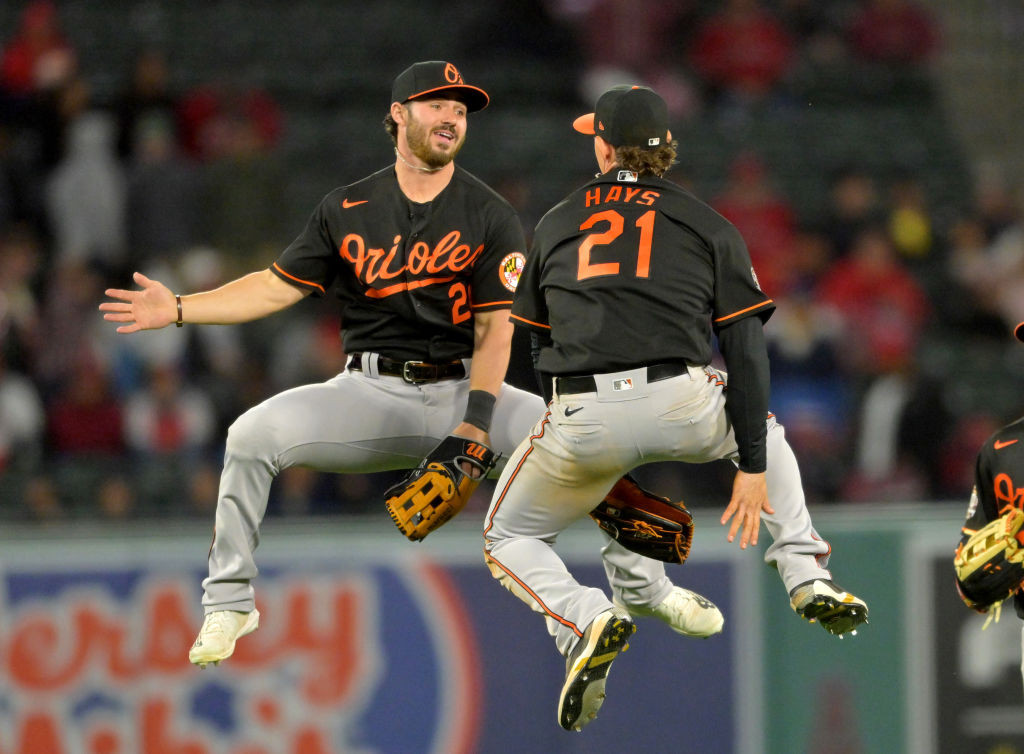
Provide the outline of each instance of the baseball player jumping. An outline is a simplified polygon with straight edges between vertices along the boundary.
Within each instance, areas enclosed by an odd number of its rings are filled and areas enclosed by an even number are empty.
[[[452,434],[490,447],[507,457],[545,410],[541,397],[504,384],[513,327],[507,315],[524,260],[525,238],[515,212],[504,199],[452,161],[466,138],[467,114],[485,107],[490,99],[483,89],[466,83],[455,66],[442,60],[414,63],[394,79],[385,127],[394,142],[395,164],[326,195],[303,231],[269,269],[253,272],[214,290],[177,296],[161,283],[135,273],[139,290],[110,289],[100,308],[121,334],[184,324],[231,324],[255,320],[285,309],[310,294],[323,297],[333,285],[341,304],[343,345],[349,358],[345,371],[327,382],[287,390],[248,410],[229,428],[203,599],[205,620],[188,658],[201,667],[229,658],[237,639],[257,629],[259,619],[251,583],[258,573],[253,556],[273,479],[287,466],[304,466],[327,472],[361,473],[412,468],[442,440]],[[722,616],[714,605],[670,583],[660,562],[640,557],[611,541],[604,557],[614,595],[640,612],[652,612],[682,634],[704,636],[721,629]]]
[[[1024,620],[1024,489],[1024,416],[998,429],[981,447],[976,458],[974,486],[954,559],[957,589],[964,603],[976,611],[998,619],[1004,600],[1011,599],[1017,616]],[[1024,321],[1015,327],[1014,336],[1024,342]],[[1022,628],[1022,675],[1024,679],[1024,628]]]
[[[662,178],[676,157],[663,98],[647,87],[616,87],[600,96],[595,111],[574,121],[575,130],[591,135],[600,174],[554,207],[541,219],[512,307],[513,321],[535,333],[535,366],[552,384],[552,398],[545,416],[512,455],[498,481],[485,523],[485,548],[492,575],[541,615],[568,665],[556,715],[562,728],[579,731],[593,719],[603,701],[608,668],[636,629],[631,614],[597,589],[578,584],[551,546],[559,532],[589,511],[625,472],[645,463],[670,460],[698,463],[727,458],[738,464],[731,497],[721,519],[730,542],[739,534],[741,548],[756,544],[762,517],[774,540],[764,558],[778,570],[796,613],[841,637],[868,619],[866,603],[835,584],[826,568],[831,547],[817,535],[805,505],[796,459],[774,417],[768,413],[769,366],[762,328],[775,306],[758,286],[744,241],[734,226],[679,186]],[[711,368],[711,332],[716,334],[729,374]]]

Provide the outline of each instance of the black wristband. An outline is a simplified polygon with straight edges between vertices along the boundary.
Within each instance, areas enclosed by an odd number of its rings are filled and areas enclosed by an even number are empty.
[[[183,327],[183,317],[181,296],[176,294],[175,299],[176,299],[177,313],[176,327]]]
[[[468,395],[467,405],[463,421],[469,423],[485,432],[489,432],[493,412],[496,400],[496,396],[484,390],[471,390]]]

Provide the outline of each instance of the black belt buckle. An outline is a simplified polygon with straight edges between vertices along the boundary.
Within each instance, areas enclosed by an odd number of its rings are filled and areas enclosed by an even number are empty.
[[[415,384],[429,382],[437,379],[438,368],[437,366],[418,361],[405,361],[402,365],[401,378],[408,383]],[[430,376],[424,377],[417,377],[413,375],[413,368],[431,368],[434,372]]]

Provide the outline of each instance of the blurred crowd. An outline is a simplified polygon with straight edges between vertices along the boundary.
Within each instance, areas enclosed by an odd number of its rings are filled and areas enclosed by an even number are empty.
[[[286,110],[272,91],[226,76],[180,91],[164,49],[146,46],[131,60],[117,97],[97,101],[59,9],[51,0],[32,0],[0,46],[0,517],[44,522],[72,517],[212,517],[225,430],[243,410],[285,387],[329,378],[344,366],[336,316],[329,303],[308,302],[266,321],[235,327],[191,327],[123,337],[96,312],[106,287],[129,287],[132,271],[141,270],[181,292],[210,288],[271,262],[299,229],[284,223]],[[970,489],[974,454],[984,438],[1024,406],[965,398],[963,379],[984,390],[987,363],[965,363],[968,343],[990,344],[986,353],[1000,359],[1011,327],[1024,319],[1024,216],[1019,189],[996,166],[979,166],[965,178],[972,189],[957,206],[936,206],[920,174],[898,164],[884,175],[855,162],[828,172],[821,212],[802,214],[755,143],[735,155],[721,188],[703,198],[737,225],[747,240],[759,281],[779,306],[767,328],[772,360],[772,403],[798,456],[811,502],[964,499]],[[931,69],[944,44],[938,21],[912,0],[738,0],[646,3],[642,14],[632,0],[551,0],[531,6],[530,21],[563,31],[578,69],[577,96],[582,108],[609,84],[627,80],[651,84],[664,94],[678,123],[701,121],[729,129],[753,115],[785,118],[794,103],[793,82],[840,67],[859,67],[871,81],[932,91]],[[274,484],[271,514],[376,511],[388,475],[336,477],[292,468]],[[726,476],[713,469],[666,467],[651,472],[666,495],[684,490],[692,504],[713,503]],[[538,212],[510,184],[508,195],[530,230]],[[510,379],[531,388],[525,354],[518,346]],[[922,351],[938,334],[946,351],[937,369]],[[697,187],[701,177],[674,171],[669,178]]]

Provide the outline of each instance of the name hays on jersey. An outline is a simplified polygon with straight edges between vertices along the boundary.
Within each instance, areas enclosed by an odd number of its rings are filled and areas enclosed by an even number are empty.
[[[613,185],[607,186],[600,185],[586,191],[584,195],[585,207],[614,202],[632,202],[639,205],[652,206],[661,195],[659,191]]]
[[[433,248],[423,241],[416,242],[408,250],[404,264],[400,259],[399,252],[403,245],[402,235],[395,235],[391,249],[371,248],[361,234],[350,233],[343,238],[339,248],[339,255],[350,264],[356,276],[367,288],[365,295],[372,298],[382,298],[409,290],[451,281],[461,272],[471,266],[484,250],[484,243],[474,249],[469,244],[461,243],[461,231],[453,230],[441,238]],[[390,285],[375,287],[380,281],[395,280],[402,279]]]

